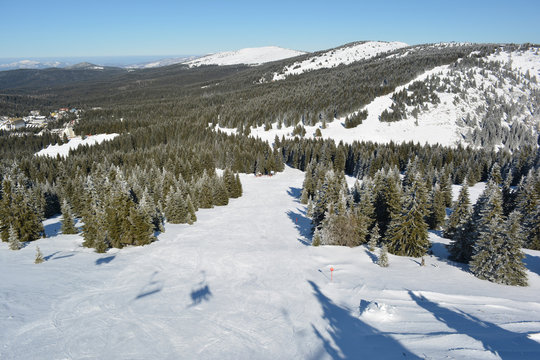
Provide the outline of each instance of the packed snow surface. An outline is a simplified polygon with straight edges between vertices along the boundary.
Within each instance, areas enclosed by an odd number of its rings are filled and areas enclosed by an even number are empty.
[[[166,225],[166,230],[152,245],[114,250],[99,254],[82,247],[80,235],[61,235],[59,218],[47,220],[45,226],[48,237],[29,244],[17,252],[8,250],[7,243],[0,243],[0,359],[360,359],[540,359],[540,252],[525,251],[530,286],[524,288],[498,285],[478,279],[466,271],[466,266],[447,261],[446,240],[432,232],[433,255],[425,257],[425,267],[415,258],[389,256],[390,267],[382,268],[375,264],[376,256],[364,247],[308,246],[310,222],[305,216],[305,207],[298,202],[304,173],[288,168],[272,177],[241,176],[245,195],[226,206],[197,211],[198,221],[193,225]],[[33,264],[36,245],[40,247],[46,260],[43,264]],[[329,267],[335,268],[331,281]]]
[[[39,151],[35,155],[39,156],[43,156],[56,157],[58,154],[62,157],[67,157],[70,150],[75,149],[82,145],[90,146],[114,139],[118,134],[114,133],[112,134],[102,134],[87,136],[84,140],[82,137],[78,136],[69,140],[67,143],[60,145],[50,145],[46,148]]]
[[[239,64],[256,65],[260,64],[284,59],[297,56],[304,54],[304,52],[282,48],[275,46],[266,46],[268,47],[249,48],[233,51],[222,52],[205,56],[185,63],[191,67],[195,67],[205,65],[235,65]]]
[[[296,62],[291,65],[287,66],[279,73],[274,73],[273,81],[282,80],[291,75],[296,75],[315,70],[335,67],[341,64],[350,64],[354,62],[371,58],[380,54],[409,46],[405,43],[401,42],[391,42],[370,41],[366,42],[358,43],[330,50],[321,54],[314,55],[305,60]]]

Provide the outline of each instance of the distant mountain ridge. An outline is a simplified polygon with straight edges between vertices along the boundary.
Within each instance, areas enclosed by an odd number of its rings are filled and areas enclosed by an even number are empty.
[[[95,59],[84,60],[77,58],[71,61],[28,59],[15,60],[13,59],[4,59],[4,64],[0,58],[0,71],[26,69],[37,69],[59,68],[76,69],[81,68],[90,69],[89,64],[100,70],[99,67],[105,67],[110,66],[128,69],[146,69],[155,68],[179,64],[185,64],[191,67],[195,67],[203,65],[237,65],[241,64],[252,65],[256,65],[306,54],[305,52],[287,49],[275,46],[265,46],[267,47],[248,48],[232,51],[220,52],[203,56],[195,55],[188,55],[184,56],[156,58],[146,61],[140,61],[132,62],[124,60],[122,63],[112,64],[110,59],[106,58],[102,61]]]
[[[236,65],[240,64],[255,65],[281,60],[294,57],[305,54],[305,52],[283,48],[275,46],[266,46],[268,47],[247,48],[234,51],[220,52],[195,59],[186,63],[188,66],[193,67],[205,65]]]

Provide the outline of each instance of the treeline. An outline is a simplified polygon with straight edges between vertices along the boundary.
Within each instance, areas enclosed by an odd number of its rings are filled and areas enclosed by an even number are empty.
[[[530,169],[539,167],[540,161],[536,146],[524,146],[518,151],[512,153],[502,150],[497,152],[486,150],[479,150],[461,146],[454,148],[445,147],[440,145],[425,145],[415,144],[411,142],[399,144],[391,142],[387,144],[379,144],[368,142],[354,142],[350,144],[336,143],[332,140],[312,139],[301,139],[297,137],[293,139],[277,138],[273,141],[281,150],[286,164],[304,171],[311,162],[327,164],[337,172],[341,172],[357,178],[372,177],[381,169],[389,170],[395,167],[401,172],[405,171],[410,158],[416,158],[420,170],[432,179],[443,175],[450,177],[452,184],[462,184],[465,180],[470,184],[487,180],[490,170],[495,163],[500,165],[502,173],[512,173],[512,185],[517,185],[523,176],[527,175]]]
[[[41,220],[62,211],[64,224],[76,223],[77,219],[83,222],[82,231],[85,245],[103,251],[110,247],[120,248],[129,245],[143,245],[152,242],[156,231],[163,231],[163,223],[192,223],[196,221],[196,211],[200,208],[209,208],[228,204],[229,199],[241,196],[242,190],[238,172],[264,174],[284,169],[281,154],[260,140],[217,133],[191,119],[179,118],[171,114],[153,119],[126,119],[118,122],[126,124],[126,132],[113,140],[93,147],[84,146],[71,152],[67,158],[37,157],[21,152],[15,162],[3,160],[0,169],[0,196],[3,206],[0,216],[0,230],[3,240],[9,241],[9,234],[14,232],[18,241],[32,241],[43,235]],[[84,131],[105,130],[114,128],[116,122],[99,117],[85,123]],[[216,174],[216,168],[225,169],[222,175]],[[73,232],[73,226],[66,226],[66,232]],[[14,144],[23,147],[23,142]]]
[[[451,178],[443,174],[433,177],[421,169],[419,160],[409,162],[403,175],[395,166],[388,170],[380,169],[373,177],[366,176],[351,189],[347,187],[343,172],[336,171],[328,164],[308,163],[301,200],[308,205],[308,215],[312,218],[313,230],[313,245],[330,245],[357,246],[371,241],[370,247],[381,246],[396,255],[420,257],[426,254],[430,247],[428,229],[444,229],[444,235],[454,240],[449,247],[452,260],[470,263],[471,272],[477,277],[499,283],[522,286],[528,284],[523,259],[522,246],[540,250],[540,171],[532,170],[521,180],[517,189],[511,186],[512,179],[511,172],[502,177],[498,163],[492,165],[486,189],[472,209],[468,198],[467,183],[463,184],[459,199],[452,204]],[[453,212],[449,219],[445,220],[447,207],[453,207]]]

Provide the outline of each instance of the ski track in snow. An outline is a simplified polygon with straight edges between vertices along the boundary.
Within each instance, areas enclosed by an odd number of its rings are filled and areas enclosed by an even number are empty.
[[[426,267],[419,266],[419,259],[389,255],[390,267],[385,269],[374,264],[375,256],[363,246],[355,248],[325,246],[317,247],[306,246],[310,221],[304,216],[305,208],[297,200],[303,179],[303,172],[288,168],[272,178],[242,175],[244,195],[227,206],[197,211],[198,221],[193,225],[168,225],[158,241],[148,246],[109,250],[106,254],[98,254],[81,246],[82,239],[77,235],[59,235],[59,217],[45,222],[49,237],[30,244],[18,252],[9,251],[6,243],[0,243],[0,359],[52,358],[57,359],[229,359],[305,359],[400,358],[509,359],[538,358],[540,354],[540,281],[539,252],[527,250],[530,287],[521,288],[498,285],[477,279],[460,265],[447,261],[444,245],[449,241],[432,232],[433,255],[425,257]],[[39,265],[33,265],[36,244],[40,247],[47,261]],[[330,266],[334,266],[333,282],[330,282]],[[471,193],[481,192],[481,186],[475,186]]]

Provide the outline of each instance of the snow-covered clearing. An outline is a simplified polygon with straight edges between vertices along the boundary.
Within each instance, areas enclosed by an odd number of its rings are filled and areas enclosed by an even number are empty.
[[[115,133],[111,134],[102,134],[87,136],[84,140],[82,137],[78,136],[69,140],[67,143],[60,145],[50,145],[46,148],[41,150],[34,155],[38,156],[43,156],[56,157],[58,154],[62,157],[67,157],[70,150],[75,149],[82,145],[90,146],[102,143],[104,141],[108,141],[114,139],[118,134]]]
[[[456,146],[460,139],[455,121],[457,116],[453,110],[442,106],[433,108],[431,112],[419,115],[418,126],[413,118],[391,123],[378,121],[381,113],[392,105],[392,95],[408,87],[416,81],[422,81],[430,76],[444,74],[449,71],[447,66],[440,66],[428,71],[406,84],[397,87],[393,93],[375,98],[372,102],[360,110],[368,110],[368,117],[357,127],[350,129],[344,128],[345,116],[326,124],[324,130],[321,123],[311,126],[305,126],[307,138],[313,138],[316,130],[320,129],[323,139],[333,139],[337,142],[342,141],[349,144],[355,141],[371,141],[379,143],[388,143],[392,141],[399,143],[412,141],[422,144],[440,144],[446,146]],[[290,138],[294,127],[287,127],[277,128],[277,123],[273,123],[271,130],[265,131],[264,126],[257,127],[251,129],[251,136],[260,138],[272,143],[276,135],[280,138],[284,136]],[[216,126],[216,130],[220,130],[229,133],[236,133],[236,129],[227,129]],[[444,103],[452,103],[453,95],[444,99]]]
[[[304,54],[304,52],[282,48],[275,46],[266,46],[268,47],[248,48],[242,49],[235,51],[222,52],[209,55],[186,62],[184,63],[191,67],[195,67],[205,65],[234,65],[238,64],[257,65],[265,63],[284,59],[297,56]]]
[[[376,56],[382,53],[389,52],[401,48],[409,46],[408,44],[401,42],[368,41],[338,48],[316,55],[312,56],[305,60],[296,62],[288,66],[284,67],[280,73],[274,73],[273,81],[282,80],[291,75],[298,75],[307,72],[325,68],[332,68],[342,64],[347,65],[362,60],[368,59]]]
[[[539,54],[540,48],[536,47],[532,47],[527,50],[508,52],[510,51],[501,51],[497,53],[493,54],[488,57],[488,60],[493,61],[499,61],[505,64],[509,64],[513,70],[516,70],[525,73],[528,71],[530,76],[535,76],[539,82],[540,80],[540,69]]]
[[[447,261],[443,238],[431,233],[434,255],[425,257],[426,266],[420,266],[420,259],[390,256],[390,268],[382,268],[374,263],[376,256],[362,247],[308,247],[310,222],[305,216],[305,207],[298,202],[303,172],[287,168],[273,177],[242,176],[244,195],[227,206],[198,211],[195,225],[168,225],[158,241],[148,246],[112,250],[105,254],[98,254],[82,247],[79,235],[59,235],[59,218],[46,221],[48,237],[29,244],[19,252],[9,251],[6,243],[0,243],[0,359],[150,359],[355,359],[359,358],[412,359],[521,359],[540,358],[540,252],[526,251],[530,287],[520,288],[498,285],[477,279],[457,264]],[[40,247],[46,259],[42,265],[33,264],[36,245]],[[329,269],[332,265],[335,269],[331,283]]]

